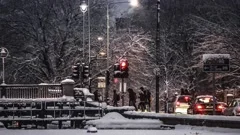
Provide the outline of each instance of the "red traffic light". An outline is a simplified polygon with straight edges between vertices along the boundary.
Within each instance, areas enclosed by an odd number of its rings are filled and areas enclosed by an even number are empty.
[[[120,59],[120,69],[121,71],[128,70],[128,63],[126,59],[122,59],[121,61]]]
[[[120,66],[122,70],[126,68],[127,65],[126,62],[122,62]]]

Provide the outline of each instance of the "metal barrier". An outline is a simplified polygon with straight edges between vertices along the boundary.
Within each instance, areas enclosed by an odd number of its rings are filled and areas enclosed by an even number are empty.
[[[102,117],[103,115],[104,109],[100,103],[99,102],[89,101],[77,101],[74,99],[68,100],[70,99],[62,98],[58,98],[54,99],[46,99],[45,101],[36,99],[31,99],[21,100],[21,101],[17,99],[5,100],[0,100],[0,122],[3,122],[6,127],[12,126],[12,122],[18,122],[18,125],[24,125],[31,124],[45,126],[43,127],[47,128],[47,124],[52,124],[50,123],[57,120],[59,124],[59,128],[62,128],[62,122],[65,121],[70,121],[71,123],[71,127],[81,127],[78,125],[81,125],[84,121],[98,119]],[[94,102],[95,104],[94,106],[90,106],[89,104],[93,104]]]
[[[23,84],[12,84],[8,85],[1,85],[0,88],[0,97],[3,98],[22,98],[27,99],[44,98],[55,98],[62,97],[63,95],[62,85],[60,84]]]
[[[83,98],[76,100],[71,96],[67,96],[67,97],[63,95],[63,89],[64,87],[60,84],[10,84],[6,85],[0,85],[0,122],[3,122],[5,126],[12,125],[12,122],[18,122],[20,127],[25,124],[32,124],[41,125],[47,128],[46,125],[54,121],[58,121],[60,129],[62,126],[62,121],[71,121],[71,127],[74,122],[76,127],[80,127],[78,126],[84,121],[94,119],[98,119],[103,116],[104,109],[101,103],[92,101],[87,101],[87,96],[83,96]]]

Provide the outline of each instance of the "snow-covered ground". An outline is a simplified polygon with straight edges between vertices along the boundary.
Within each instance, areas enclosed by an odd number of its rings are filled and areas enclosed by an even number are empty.
[[[87,132],[89,128],[88,129],[87,125],[85,129],[63,129],[59,130],[59,129],[37,130],[15,130],[1,129],[0,131],[0,135],[80,135],[85,134],[106,135],[227,135],[239,135],[240,133],[240,129],[218,128],[203,127],[191,126],[176,125],[174,130],[162,130],[158,129],[152,130],[146,130],[146,128],[153,128],[160,127],[161,124],[162,126],[162,122],[157,120],[144,119],[132,120],[124,118],[124,117],[117,113],[110,113],[101,118],[102,119],[89,121],[86,123],[89,125],[95,125],[98,129],[97,128],[97,133],[89,133]],[[105,129],[111,127],[116,129]],[[119,130],[119,128],[123,129],[124,130]],[[129,129],[124,129],[124,128],[128,128]]]
[[[7,129],[0,130],[0,135],[83,135],[87,134],[104,135],[239,135],[240,131],[240,129],[235,129],[215,128],[201,127],[183,126],[179,125],[178,127],[177,125],[175,130],[98,130],[97,133],[87,133],[87,130],[85,129],[74,129],[50,130],[5,130]]]

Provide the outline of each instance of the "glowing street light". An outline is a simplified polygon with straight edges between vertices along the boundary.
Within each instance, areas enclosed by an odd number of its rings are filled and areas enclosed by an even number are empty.
[[[84,0],[80,6],[80,10],[83,12],[81,13],[85,13],[87,10],[88,6]]]
[[[138,0],[130,0],[130,5],[133,7],[137,7],[139,4]]]
[[[85,14],[87,10],[88,6],[84,0],[80,6],[80,9],[83,14],[83,36],[82,34],[83,38],[82,36],[83,40],[82,38],[83,42],[82,40],[83,48],[83,59],[85,56],[85,50],[84,52],[85,46]]]

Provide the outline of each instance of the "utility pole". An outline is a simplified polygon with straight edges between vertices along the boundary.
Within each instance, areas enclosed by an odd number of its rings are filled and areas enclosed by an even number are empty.
[[[110,21],[109,18],[110,20],[109,15],[109,0],[107,0],[107,65],[106,70],[107,68],[106,73],[106,77],[108,77],[107,76],[109,73],[109,47],[110,43],[109,30],[110,27],[109,22]],[[107,80],[106,78],[106,84],[105,93],[105,101],[107,102],[109,94],[108,91],[109,93],[109,82],[108,84]]]
[[[157,21],[156,36],[156,49],[155,47],[156,51],[156,63],[158,69],[159,67],[159,54],[160,38],[160,0],[157,0]],[[160,83],[159,85],[160,78],[160,74],[158,73],[155,74],[156,84],[156,107],[155,109],[156,113],[159,113],[159,91]]]

